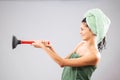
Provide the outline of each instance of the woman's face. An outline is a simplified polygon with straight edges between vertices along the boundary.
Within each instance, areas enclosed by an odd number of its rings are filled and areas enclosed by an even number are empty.
[[[86,23],[84,22],[82,22],[81,25],[80,32],[82,39],[86,41],[90,39],[91,37],[92,39],[93,34],[89,28],[88,28]]]

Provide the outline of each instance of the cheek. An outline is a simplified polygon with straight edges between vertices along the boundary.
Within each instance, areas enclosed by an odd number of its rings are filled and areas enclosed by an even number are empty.
[[[91,32],[88,28],[85,33],[89,35],[91,34]]]
[[[87,31],[83,31],[83,35],[88,35],[88,32]]]
[[[85,32],[83,31],[81,31],[81,35],[84,36],[85,36]]]
[[[83,34],[85,38],[86,36],[86,38],[90,36],[90,35],[89,31],[85,31]]]

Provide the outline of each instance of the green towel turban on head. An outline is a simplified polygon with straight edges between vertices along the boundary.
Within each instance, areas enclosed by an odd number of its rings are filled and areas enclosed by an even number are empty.
[[[109,28],[109,26],[111,22],[109,18],[99,9],[98,8],[96,9],[92,9],[90,10],[85,14],[86,22],[89,27],[93,33],[97,35],[97,43],[101,42],[106,35],[107,32]]]

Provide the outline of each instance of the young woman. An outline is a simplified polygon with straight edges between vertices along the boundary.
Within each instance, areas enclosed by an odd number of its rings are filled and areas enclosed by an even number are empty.
[[[105,39],[106,33],[108,29],[109,28],[104,28],[108,22],[110,23],[110,20],[106,17],[105,17],[102,19],[100,20],[104,21],[105,18],[107,23],[105,25],[105,26],[102,26],[103,28],[98,28],[102,25],[96,25],[98,24],[95,17],[101,16],[104,16],[103,12],[102,15],[101,13],[102,11],[99,9],[93,9],[89,11],[88,11],[85,17],[82,21],[81,23],[80,34],[82,38],[82,41],[79,43],[77,45],[73,51],[67,56],[65,58],[61,58],[53,48],[52,45],[48,44],[47,45],[48,41],[44,40],[40,40],[36,41],[32,45],[37,48],[41,48],[46,51],[47,54],[58,64],[62,67],[64,67],[62,75],[62,79],[60,80],[90,80],[92,74],[96,68],[97,65],[101,57],[100,52],[104,47],[105,45]],[[101,22],[101,24],[104,24],[105,22]],[[97,29],[101,29],[102,30],[97,30]],[[100,31],[103,30],[102,32]],[[98,17],[100,18],[102,17]],[[108,24],[107,26],[109,26]],[[93,15],[90,15],[91,14]],[[102,35],[104,36],[101,36]]]

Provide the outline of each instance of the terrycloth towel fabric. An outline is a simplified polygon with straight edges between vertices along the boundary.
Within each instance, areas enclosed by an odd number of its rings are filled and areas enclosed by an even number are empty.
[[[109,28],[111,21],[110,20],[100,9],[96,8],[97,9],[92,9],[88,11],[85,15],[86,21],[89,27],[93,33],[97,35],[97,43],[101,42],[106,35],[107,32]]]

